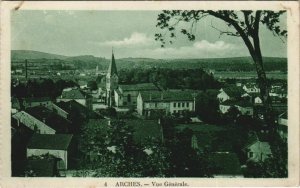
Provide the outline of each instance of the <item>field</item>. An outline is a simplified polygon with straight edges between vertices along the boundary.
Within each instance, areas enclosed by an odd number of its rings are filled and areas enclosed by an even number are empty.
[[[229,78],[244,79],[257,78],[257,75],[255,71],[240,72],[236,71],[219,71],[214,73],[214,77],[217,78],[222,79]],[[271,79],[278,79],[287,80],[287,73],[282,72],[278,71],[274,71],[272,72],[267,72],[267,77]]]

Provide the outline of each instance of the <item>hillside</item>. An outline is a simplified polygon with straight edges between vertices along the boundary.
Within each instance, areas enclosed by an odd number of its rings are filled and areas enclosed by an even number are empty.
[[[158,68],[183,69],[193,69],[197,68],[212,69],[218,71],[255,71],[254,66],[251,57],[233,57],[231,58],[218,58],[196,59],[163,59],[141,58],[126,58],[116,59],[118,69],[126,69],[139,68],[146,69],[155,67]],[[74,64],[75,67],[82,69],[87,69],[94,68],[97,66],[101,69],[107,69],[110,59],[106,59],[101,57],[96,57],[91,55],[75,56],[71,57],[41,52],[34,51],[16,50],[12,50],[12,63],[22,63],[26,59],[32,63],[46,63],[56,62],[64,64]],[[287,71],[287,58],[268,57],[264,57],[264,66],[266,71]]]

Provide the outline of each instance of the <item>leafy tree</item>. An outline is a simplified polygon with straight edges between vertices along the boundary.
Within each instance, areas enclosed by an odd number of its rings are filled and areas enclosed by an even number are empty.
[[[89,90],[97,90],[98,89],[97,82],[92,80],[93,81],[89,81],[87,84],[87,87],[91,89]]]
[[[284,11],[265,11],[259,10],[255,11],[247,10],[240,11],[224,10],[219,11],[207,10],[165,10],[157,16],[157,27],[170,33],[170,38],[175,38],[177,34],[175,29],[180,27],[180,23],[183,22],[188,23],[184,25],[190,25],[190,29],[182,28],[181,33],[187,36],[188,40],[195,40],[194,28],[197,23],[204,18],[210,16],[221,20],[225,22],[229,29],[226,31],[222,31],[212,26],[220,32],[220,36],[225,35],[236,37],[241,37],[249,51],[255,66],[258,78],[261,95],[263,100],[266,125],[273,126],[274,124],[274,118],[270,115],[271,107],[271,100],[269,94],[270,89],[264,68],[263,60],[261,50],[259,32],[260,26],[264,25],[268,29],[276,36],[283,37],[287,37],[287,31],[281,28],[279,24],[280,16],[286,12]],[[166,34],[158,33],[155,34],[156,40],[161,41],[163,47],[166,45]],[[168,42],[172,43],[172,39]]]

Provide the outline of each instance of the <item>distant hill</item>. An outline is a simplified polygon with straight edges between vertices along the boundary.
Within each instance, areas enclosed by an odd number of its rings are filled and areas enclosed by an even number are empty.
[[[48,53],[36,51],[24,50],[12,50],[11,53],[11,59],[13,60],[17,60],[34,59],[65,59],[68,57],[66,56],[60,55]]]
[[[197,68],[212,69],[218,71],[254,71],[255,69],[253,62],[251,57],[233,57],[231,58],[217,58],[195,59],[163,59],[141,58],[126,58],[116,59],[117,66],[119,70],[124,69],[141,68],[146,69],[155,67],[158,68],[183,69],[193,69]],[[71,63],[78,67],[78,68],[85,69],[95,68],[97,65],[101,69],[107,69],[110,59],[106,59],[101,57],[97,57],[90,55],[74,56],[72,57],[41,52],[36,51],[16,50],[12,50],[12,63],[20,63],[26,59],[33,63],[50,63],[56,60],[60,63],[67,64]],[[266,71],[287,71],[287,58],[268,57],[264,57],[264,66]]]

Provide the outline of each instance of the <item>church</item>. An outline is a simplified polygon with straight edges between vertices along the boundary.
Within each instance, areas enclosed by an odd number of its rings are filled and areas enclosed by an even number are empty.
[[[149,92],[158,91],[162,90],[159,87],[152,83],[129,84],[119,84],[119,78],[114,54],[112,51],[112,56],[110,64],[105,79],[106,84],[105,85],[106,96],[105,97],[105,104],[109,107],[131,108],[136,109],[137,105],[137,99],[139,92]]]

